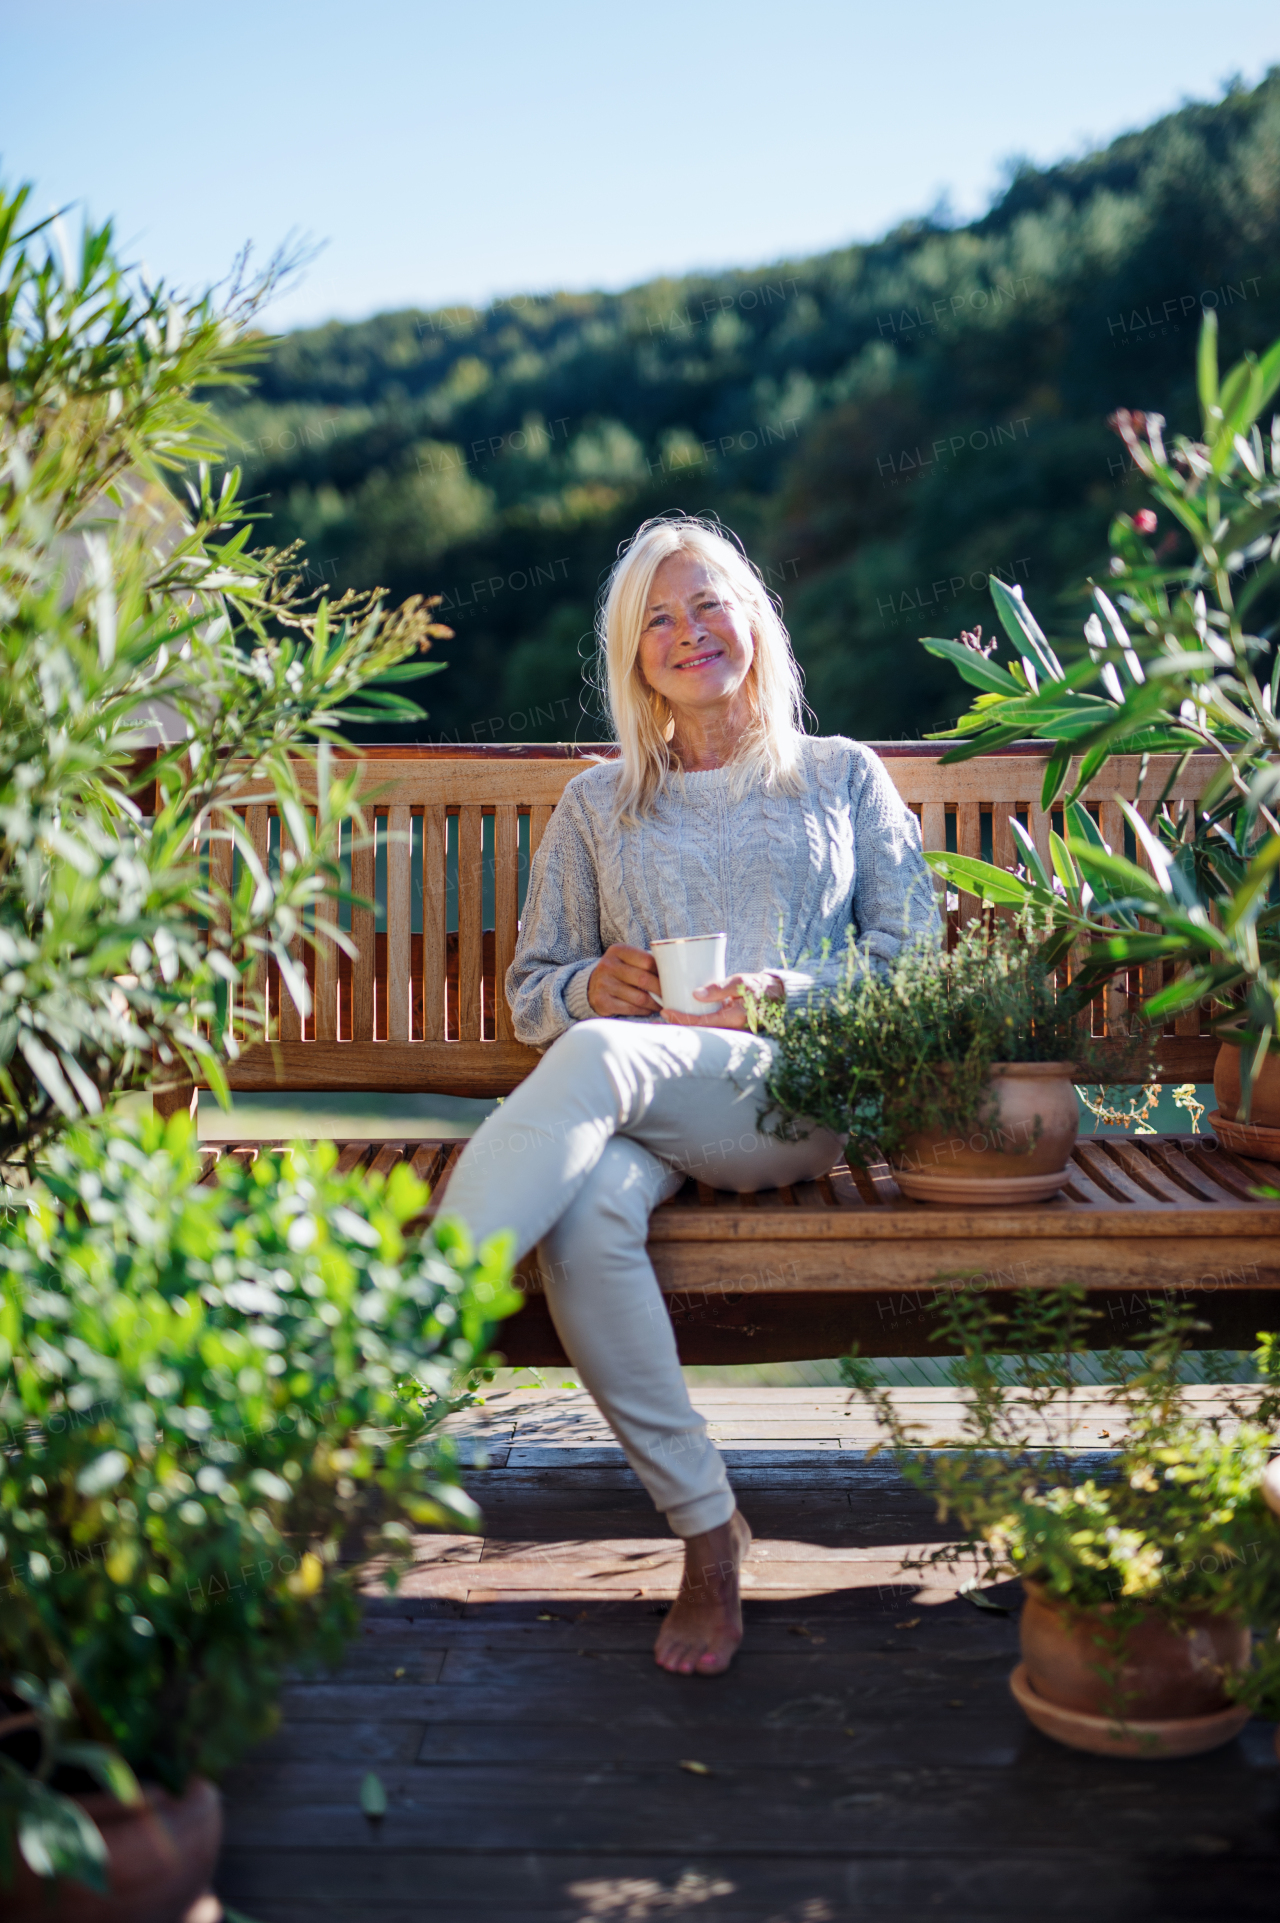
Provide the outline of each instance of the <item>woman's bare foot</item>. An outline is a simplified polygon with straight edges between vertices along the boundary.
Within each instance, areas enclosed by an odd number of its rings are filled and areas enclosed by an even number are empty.
[[[736,1509],[729,1521],[715,1530],[686,1539],[684,1571],[678,1594],[663,1623],[655,1647],[655,1661],[667,1671],[685,1675],[717,1675],[727,1670],[743,1635],[738,1576],[751,1541],[751,1530]]]

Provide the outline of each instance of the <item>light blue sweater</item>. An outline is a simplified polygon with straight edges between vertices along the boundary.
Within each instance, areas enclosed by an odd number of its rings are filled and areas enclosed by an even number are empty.
[[[934,885],[922,857],[919,828],[874,752],[850,739],[805,737],[802,752],[802,791],[794,797],[768,793],[762,784],[735,802],[727,768],[672,776],[647,819],[621,830],[613,820],[612,800],[619,764],[605,761],[574,777],[561,797],[533,864],[516,954],[505,981],[516,1034],[525,1043],[545,1048],[577,1020],[592,1016],[586,985],[594,964],[614,942],[646,949],[654,939],[726,931],[728,972],[774,971],[781,976],[790,1006],[835,985],[842,973],[850,930],[869,960],[889,960],[907,943],[940,928]]]

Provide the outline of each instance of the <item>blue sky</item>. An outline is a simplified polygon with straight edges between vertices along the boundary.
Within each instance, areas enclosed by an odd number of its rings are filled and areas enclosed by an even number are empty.
[[[266,252],[292,230],[328,243],[301,283],[277,300],[269,318],[278,327],[553,288],[620,287],[659,273],[770,262],[877,235],[946,195],[961,216],[985,208],[1010,155],[1045,161],[1081,151],[1192,99],[1215,99],[1233,73],[1252,83],[1280,59],[1280,11],[1273,0],[1080,0],[1054,8],[1004,0],[772,0],[685,0],[684,6],[644,8],[598,0],[421,1],[221,0],[217,7],[143,5],[142,0],[0,0],[0,69],[5,79],[0,165],[6,184],[33,179],[39,211],[72,201],[117,220],[121,241],[154,272],[188,287],[218,279],[246,238]]]

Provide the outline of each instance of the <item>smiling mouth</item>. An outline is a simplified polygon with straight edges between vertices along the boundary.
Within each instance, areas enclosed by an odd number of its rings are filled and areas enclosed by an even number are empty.
[[[724,653],[724,649],[714,649],[709,651],[705,651],[676,664],[677,671],[704,666],[717,659],[721,658]]]

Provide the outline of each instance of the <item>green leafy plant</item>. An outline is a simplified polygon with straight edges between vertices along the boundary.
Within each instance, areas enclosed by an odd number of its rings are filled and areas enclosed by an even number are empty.
[[[419,715],[394,684],[425,672],[417,657],[443,630],[420,597],[388,615],[377,592],[316,600],[297,549],[256,548],[234,469],[215,490],[207,463],[223,443],[206,397],[242,379],[265,345],[246,331],[273,277],[185,300],[121,266],[108,227],[86,227],[76,253],[48,221],[23,229],[26,190],[0,196],[0,1153],[8,1182],[0,1239],[0,1845],[42,1877],[71,1875],[102,1888],[103,1840],[69,1792],[95,1781],[133,1801],[141,1778],[179,1791],[193,1771],[216,1775],[269,1725],[284,1664],[337,1653],[356,1619],[356,1559],[374,1556],[392,1583],[412,1529],[475,1519],[437,1432],[498,1320],[517,1305],[502,1244],[474,1253],[447,1227],[421,1232],[426,1190],[408,1175],[337,1177],[331,1147],[226,1162],[208,1184],[188,1119],[123,1125],[114,1098],[151,1077],[224,1086],[223,1065],[265,1027],[255,975],[270,958],[300,1012],[310,1005],[301,949],[321,939],[352,946],[320,898],[342,898],[342,841],[368,832],[342,752],[346,727]],[[280,818],[279,859],[265,861],[235,810],[255,803]]]
[[[217,1776],[269,1728],[285,1663],[336,1657],[358,1618],[359,1563],[374,1554],[392,1587],[415,1526],[473,1527],[477,1515],[437,1434],[498,1320],[517,1305],[504,1238],[474,1254],[454,1227],[414,1234],[428,1192],[402,1165],[389,1178],[336,1175],[333,1145],[225,1160],[206,1184],[188,1117],[71,1137],[47,1156],[41,1181],[0,1229],[0,1514],[0,1674],[29,1706],[59,1705],[60,1736],[46,1712],[43,1756],[59,1766],[97,1764],[117,1793],[136,1776],[179,1792],[192,1772]],[[65,1869],[79,1818],[52,1810],[49,1770],[0,1767],[0,1808],[33,1870]]]
[[[1168,449],[1161,417],[1122,410],[1112,418],[1131,458],[1174,525],[1173,539],[1151,545],[1160,518],[1152,508],[1113,522],[1110,578],[1087,584],[1091,606],[1080,641],[1050,642],[1017,589],[992,579],[991,594],[1015,658],[1004,666],[978,634],[922,643],[980,690],[971,710],[945,738],[960,738],[944,759],[955,762],[1029,736],[1051,742],[1040,803],[1064,804],[1069,833],[1054,840],[1051,874],[1021,831],[1025,867],[1017,877],[965,856],[930,855],[934,871],[987,901],[1038,907],[1053,921],[1046,956],[1085,944],[1077,979],[1093,988],[1138,963],[1173,964],[1173,978],[1148,995],[1140,1013],[1153,1026],[1206,1001],[1241,1045],[1245,1115],[1253,1079],[1280,1032],[1280,718],[1280,658],[1274,645],[1280,566],[1280,416],[1264,440],[1259,418],[1280,386],[1280,341],[1259,359],[1248,354],[1220,382],[1215,315],[1204,316],[1198,363],[1201,436],[1177,436]],[[1107,845],[1078,797],[1113,755],[1175,754],[1172,774],[1152,803],[1116,794],[1141,860]],[[1217,772],[1195,806],[1170,800],[1178,771],[1200,751],[1214,755]],[[1173,564],[1188,540],[1192,558]]]
[[[118,263],[109,226],[86,227],[76,253],[44,221],[23,229],[26,189],[0,196],[0,1144],[0,1161],[33,1156],[62,1130],[153,1074],[222,1085],[222,1063],[263,1026],[253,971],[270,955],[299,1008],[310,1006],[298,938],[350,943],[334,921],[306,922],[320,895],[341,893],[340,835],[363,830],[354,785],[331,756],[345,726],[420,714],[390,683],[429,671],[415,657],[442,632],[420,598],[387,615],[375,593],[318,602],[306,589],[298,550],[255,549],[233,469],[215,493],[207,463],[223,441],[205,396],[243,379],[265,345],[246,330],[272,278],[191,299],[146,284]],[[230,803],[271,804],[286,830],[280,862],[264,866]],[[184,482],[185,509],[169,489]]]
[[[805,1117],[849,1138],[849,1155],[862,1164],[899,1153],[911,1136],[937,1129],[952,1131],[981,1125],[990,1107],[989,1077],[993,1065],[1012,1062],[1073,1062],[1084,1079],[1097,1079],[1101,1052],[1090,1036],[1087,999],[1073,986],[1064,989],[1040,954],[1030,927],[998,924],[992,932],[977,924],[966,931],[950,953],[934,942],[913,943],[886,965],[869,968],[851,943],[844,979],[831,995],[793,1012],[761,1003],[757,1019],[780,1043],[767,1088],[783,1127],[796,1128]]]
[[[1120,1625],[1154,1611],[1172,1621],[1202,1612],[1241,1616],[1259,1635],[1251,1669],[1230,1679],[1232,1693],[1273,1715],[1280,1714],[1280,1528],[1260,1493],[1280,1406],[1280,1344],[1264,1335],[1256,1358],[1262,1386],[1224,1391],[1224,1415],[1205,1416],[1186,1397],[1185,1352],[1197,1326],[1184,1310],[1159,1306],[1135,1367],[1116,1351],[1107,1358],[1111,1393],[1123,1411],[1123,1439],[1103,1462],[1084,1449],[1083,1418],[1073,1394],[1081,1386],[1080,1355],[1092,1318],[1082,1288],[1023,1293],[1008,1316],[993,1307],[984,1289],[952,1290],[939,1311],[937,1339],[955,1351],[951,1379],[966,1397],[959,1434],[924,1448],[869,1364],[855,1356],[841,1364],[846,1381],[868,1402],[906,1480],[936,1497],[940,1521],[958,1521],[964,1537],[912,1560],[906,1567],[971,1567],[978,1584],[1029,1577],[1074,1611],[1106,1606]]]

